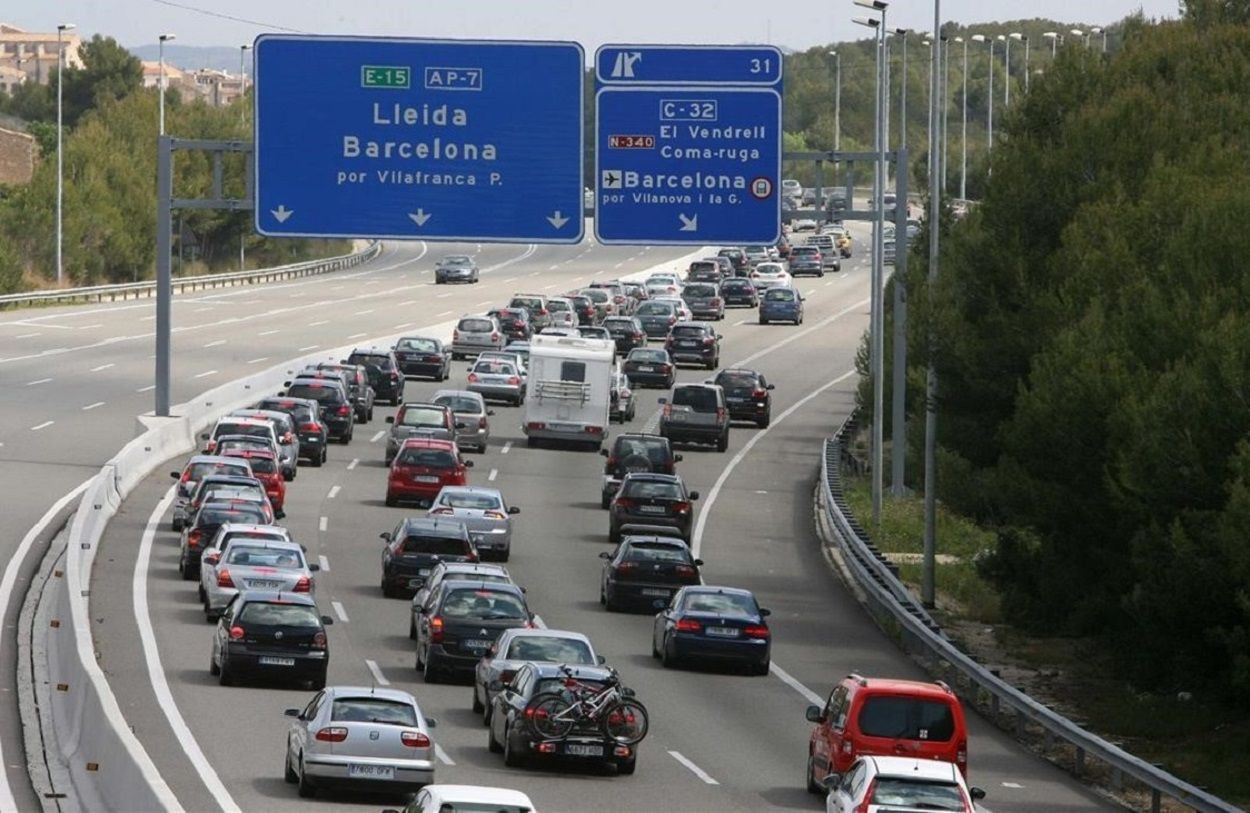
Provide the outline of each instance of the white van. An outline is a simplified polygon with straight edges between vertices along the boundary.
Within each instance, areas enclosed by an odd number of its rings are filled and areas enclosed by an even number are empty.
[[[600,448],[608,433],[611,384],[615,361],[615,345],[610,341],[572,336],[552,336],[537,334],[530,343],[528,389],[524,407],[522,429],[530,446],[535,446],[540,439],[564,440],[584,443],[595,449]]]

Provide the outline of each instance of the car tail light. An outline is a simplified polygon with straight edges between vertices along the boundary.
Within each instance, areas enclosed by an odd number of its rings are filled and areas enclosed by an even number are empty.
[[[425,734],[418,731],[405,731],[401,733],[401,741],[405,746],[415,748],[427,748],[431,746],[431,739]]]
[[[293,592],[301,593],[306,593],[311,592],[311,579],[306,575],[299,578],[293,589]]]
[[[605,466],[605,473],[611,473],[612,469],[616,466],[617,462],[617,458],[613,456],[609,456],[606,461]]]
[[[501,673],[499,678],[501,685],[510,685],[511,682],[516,673],[516,670],[503,670]]]
[[[721,421],[725,420],[726,416],[726,409],[723,407],[717,407],[717,420]]]
[[[716,306],[720,306],[722,303],[720,297],[716,297],[711,300],[711,305]]]
[[[210,453],[214,451],[217,444],[216,440],[210,440],[206,443],[205,450],[206,452]]]
[[[676,323],[677,319],[676,316],[673,316],[669,318],[668,323],[670,326]]]
[[[632,334],[634,339],[641,339],[645,338],[645,332],[636,332]]]
[[[189,532],[188,537],[188,546],[194,548],[199,547],[202,535],[202,531],[200,529],[196,529]]]
[[[497,511],[486,511],[483,515],[487,518],[497,520],[504,520],[508,517],[504,513]]]
[[[662,412],[662,417],[667,418],[671,417],[672,413],[672,404],[664,404]]]
[[[713,338],[709,336],[703,339],[703,344],[707,346],[711,346],[714,342]]]
[[[518,386],[520,383],[520,378],[516,376],[510,376],[507,381],[508,384],[512,386]]]
[[[333,726],[319,729],[314,736],[316,740],[324,742],[344,742],[348,735],[348,731],[347,727],[341,726]]]
[[[673,338],[671,334],[665,337],[665,343],[664,341],[666,347],[670,347],[673,342]]]
[[[430,643],[442,643],[444,632],[444,620],[439,616],[433,616],[429,623]]]
[[[526,428],[532,431],[535,430],[542,430],[546,428],[545,422],[529,422],[526,424]]]
[[[666,363],[659,365],[660,372],[668,373],[671,369],[671,365]]]
[[[320,431],[321,427],[319,423],[312,422],[314,423],[306,423],[302,424],[300,428],[305,431],[311,431],[313,432]]]
[[[310,645],[312,649],[322,650],[326,649],[327,641],[326,635],[324,631],[318,631],[313,637]]]
[[[467,377],[467,381],[471,383],[476,383],[478,380],[478,376],[474,373],[470,372]]]
[[[499,338],[499,333],[496,331],[492,331],[490,337],[492,341],[497,341]]]
[[[770,637],[770,632],[768,627],[764,625],[749,625],[744,628],[744,633],[747,637],[754,638],[766,638]]]
[[[817,253],[813,255],[813,260],[818,261],[822,260],[822,255],[823,254]]]
[[[697,582],[698,576],[697,570],[693,566],[687,565],[676,565],[675,572],[678,577],[688,582],[693,583]]]
[[[537,744],[536,749],[537,752],[545,754],[554,754],[556,751],[556,743],[552,742],[542,742]]]
[[[185,469],[179,481],[181,483],[185,483],[189,481],[191,473],[191,468],[189,467]]]
[[[594,425],[589,425],[584,428],[584,431],[589,434],[596,434],[596,435],[604,433],[604,428],[600,426]]]
[[[752,397],[758,399],[764,399],[767,395],[767,390],[760,388],[756,388],[752,393]]]
[[[217,583],[218,587],[225,588],[234,588],[235,586],[228,569],[222,568],[218,574]],[[233,628],[231,632],[233,638]]]
[[[635,571],[639,568],[636,562],[630,562],[626,561],[619,564],[616,568],[617,573],[630,573]]]
[[[687,501],[680,501],[673,504],[673,510],[677,513],[687,513],[690,509],[690,503]]]
[[[635,508],[636,502],[633,498],[618,496],[615,501],[618,507],[625,509],[630,509]]]
[[[473,563],[481,561],[478,553],[475,548],[466,555],[466,561]]]
[[[454,515],[454,509],[446,506],[442,506],[432,509],[429,513],[432,515]]]
[[[545,308],[540,308],[538,312],[539,315],[548,315],[548,310]]]
[[[484,430],[488,428],[488,423],[486,417],[480,417],[478,423],[479,428]]]
[[[869,782],[862,802],[856,806],[854,813],[868,813],[875,804],[873,800],[875,789],[877,782],[876,777]]]
[[[966,775],[967,767],[967,741],[964,739],[957,742],[956,763],[961,771]]]
[[[458,340],[460,335],[459,332],[458,328],[454,329],[453,330],[453,340]]]
[[[392,382],[397,382],[399,378],[398,372],[392,371],[389,377]]]
[[[675,630],[679,632],[701,632],[702,628],[702,624],[698,621],[693,619],[687,619],[683,618],[678,620],[675,625]]]
[[[351,408],[348,404],[343,404],[338,407],[337,414],[341,416],[351,416]]]
[[[230,639],[237,641],[243,639],[245,635],[245,631],[243,627],[237,625],[230,627],[229,634]]]

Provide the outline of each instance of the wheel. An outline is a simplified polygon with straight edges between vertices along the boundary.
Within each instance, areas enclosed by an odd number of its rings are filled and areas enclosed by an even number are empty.
[[[316,677],[309,681],[310,689],[314,691],[319,691],[325,688],[327,680],[327,672],[324,670]]]
[[[398,505],[398,500],[394,497],[392,495],[388,494],[385,499],[385,505],[389,507],[393,507]]]
[[[510,548],[505,549],[499,554],[498,559],[499,562],[508,562],[510,558]]]
[[[183,523],[181,520],[173,519],[171,522],[171,530],[176,531],[181,531],[183,527]]]
[[[415,649],[415,668],[418,672],[423,670],[423,662],[421,656],[421,650],[419,644]]]
[[[424,681],[428,684],[433,684],[438,682],[438,675],[434,664],[428,652],[422,668],[422,674]]]
[[[297,780],[298,787],[297,788],[298,795],[302,798],[311,798],[315,796],[316,792],[316,788],[306,775],[302,753],[300,759],[300,765]]]
[[[313,465],[319,467],[328,461],[328,450],[323,447],[323,448],[317,462]]]
[[[718,452],[726,452],[728,445],[728,430],[725,433],[721,435],[717,442],[716,447]]]
[[[666,668],[674,668],[677,664],[677,659],[675,655],[670,652],[670,648],[666,640],[660,653],[660,658],[662,665]]]
[[[488,729],[488,750],[492,753],[502,753],[504,749],[499,744],[494,737],[493,728]]]
[[[821,270],[817,272],[816,276],[819,278],[823,278],[824,274],[823,267]]]
[[[435,285],[440,285],[444,283],[444,279],[440,276],[436,276],[435,281]]]
[[[503,745],[504,761],[505,765],[509,767],[522,767],[525,761],[524,757],[513,748],[512,739],[509,732],[505,728]]]
[[[299,777],[297,772],[291,767],[289,753],[289,747],[287,752],[284,756],[284,779],[287,784],[297,784]]]
[[[608,612],[618,612],[620,609],[620,605],[614,595],[609,595],[605,593],[602,603]]]
[[[771,417],[770,412],[767,412],[764,416],[756,421],[758,428],[766,428],[770,425]]]
[[[609,509],[612,497],[606,493],[601,495],[601,509]]]
[[[217,674],[220,686],[230,686],[234,683],[233,676],[226,660],[222,659],[219,664]]]
[[[394,597],[394,591],[387,582],[383,579],[380,584],[382,593],[385,598],[390,598]]]
[[[751,674],[758,676],[765,676],[769,674],[770,668],[770,659],[766,658],[765,659],[752,665]]]
[[[660,654],[655,645],[654,633],[651,638],[651,654],[652,658],[656,659],[660,659]]]
[[[648,710],[639,702],[632,699],[625,699],[619,701],[605,711],[602,717],[602,729],[605,736],[621,745],[634,745],[646,737],[649,726]]]
[[[527,437],[527,447],[534,448],[538,446],[538,439],[534,437]]]
[[[485,708],[484,704],[479,700],[476,688],[475,686],[472,697],[472,711],[475,713],[480,714],[484,712]]]
[[[707,364],[706,368],[710,370],[715,370],[719,366],[719,362],[718,358],[714,358]]]
[[[220,671],[219,667],[217,663],[210,653],[210,665],[209,667],[210,675],[215,676],[219,675]]]
[[[768,320],[761,316],[759,319],[759,324],[762,325],[766,325],[769,323]]]
[[[374,407],[371,405],[367,412],[366,422],[372,422],[374,418]]]
[[[525,716],[528,721],[531,731],[537,739],[564,739],[572,729],[575,723],[569,711],[572,705],[562,695],[554,692],[545,692],[537,695],[527,703]]]
[[[410,616],[410,626],[408,636],[411,640],[417,640],[417,631],[415,621]]]
[[[819,795],[827,793],[826,789],[822,787],[814,779],[814,755],[809,755],[806,765],[807,765],[806,788],[808,792],[815,795]]]
[[[205,592],[202,584],[197,586],[197,592],[198,598],[203,605],[207,606],[207,600]]]
[[[618,775],[632,775],[635,773],[636,765],[636,756],[628,759],[620,759],[616,763]]]

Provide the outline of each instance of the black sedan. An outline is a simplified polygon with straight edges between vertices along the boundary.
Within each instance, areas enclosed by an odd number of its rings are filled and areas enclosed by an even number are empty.
[[[243,677],[267,677],[290,681],[307,681],[315,691],[325,687],[329,656],[325,627],[333,623],[333,618],[319,615],[313,598],[307,594],[242,591],[234,597],[219,617],[211,648],[210,673],[218,678],[221,685],[226,686]]]
[[[523,308],[508,308],[496,308],[488,311],[487,315],[495,317],[499,323],[501,330],[509,341],[529,341],[533,334],[529,311]]]
[[[758,307],[759,297],[754,285],[746,278],[734,278],[723,281],[720,290],[722,299],[726,307],[735,306],[746,306],[752,308]]]
[[[731,420],[737,420],[754,422],[761,428],[767,427],[771,419],[771,395],[774,385],[768,383],[763,374],[747,369],[723,369],[709,383],[718,385],[723,389],[727,406]]]
[[[451,365],[449,349],[439,339],[424,337],[404,337],[398,340],[394,348],[394,354],[401,373],[405,376],[416,376],[429,377],[436,381],[448,380]]]
[[[461,580],[444,580],[434,588],[427,602],[428,611],[421,615],[417,624],[416,666],[427,682],[433,682],[446,673],[471,674],[480,659],[495,642],[500,633],[506,629],[532,626],[533,616],[527,607],[523,590],[514,584]]]
[[[602,552],[599,557],[605,560],[601,577],[600,602],[609,612],[628,607],[653,608],[656,600],[668,601],[677,590],[684,586],[701,583],[699,568],[704,562],[693,557],[689,548],[681,539],[670,536],[671,529],[648,526],[625,526],[622,531],[622,543],[612,552]]]
[[[653,628],[652,656],[662,660],[665,667],[671,667],[682,661],[693,662],[737,662],[746,664],[752,674],[768,675],[770,664],[771,634],[765,619],[771,611],[760,607],[750,591],[735,588],[698,585],[683,588],[668,602],[655,602],[662,608],[655,617]]]
[[[630,351],[622,364],[621,369],[634,387],[649,386],[657,386],[667,389],[672,387],[675,379],[675,367],[667,350],[640,347]]]
[[[615,342],[617,353],[626,354],[635,348],[646,346],[647,337],[639,320],[634,317],[609,317],[604,320],[603,325],[609,332]]]
[[[633,524],[645,524],[672,527],[683,540],[689,540],[693,522],[693,503],[699,496],[698,491],[687,491],[683,480],[675,475],[651,473],[627,473],[616,495],[610,505],[609,541],[618,545],[622,537],[622,527]]]

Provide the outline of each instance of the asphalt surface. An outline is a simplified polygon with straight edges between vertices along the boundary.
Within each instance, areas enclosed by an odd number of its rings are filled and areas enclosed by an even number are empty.
[[[797,283],[808,296],[803,326],[758,326],[754,311],[732,309],[723,324],[722,365],[744,363],[764,371],[775,385],[771,429],[734,425],[728,452],[686,447],[678,471],[701,496],[696,510],[708,513],[698,543],[706,581],[751,588],[772,611],[774,672],[763,678],[722,670],[665,670],[649,656],[650,615],[607,614],[596,602],[608,517],[598,506],[602,458],[586,452],[526,447],[515,407],[495,406],[490,449],[474,459],[470,483],[494,483],[518,506],[510,570],[548,626],[586,632],[651,711],[652,732],[640,747],[638,773],[628,777],[576,765],[510,770],[486,748],[486,730],[470,711],[470,685],[426,685],[414,670],[406,600],[383,599],[379,589],[380,533],[417,509],[384,507],[383,406],[348,446],[332,446],[325,468],[303,468],[288,490],[286,524],[315,560],[326,557],[316,592],[322,611],[340,619],[329,629],[332,683],[368,684],[378,678],[415,694],[426,713],[440,720],[434,734],[442,753],[437,781],[510,786],[527,791],[542,810],[822,810],[802,784],[808,732],[804,711],[846,673],[921,678],[923,674],[884,637],[825,566],[812,523],[812,495],[822,439],[852,407],[854,353],[867,322],[868,271],[862,252],[839,274]],[[337,793],[302,801],[282,778],[280,767],[288,721],[282,710],[306,704],[309,691],[265,686],[219,687],[207,671],[212,627],[204,622],[192,583],[178,579],[176,538],[159,510],[171,483],[163,468],[134,492],[110,527],[97,559],[91,601],[102,665],[129,721],[186,809],[283,810],[315,806],[394,807],[394,799]],[[352,279],[333,295],[344,300],[376,290],[371,300],[251,319],[246,324],[282,330],[280,347],[240,334],[238,322],[178,337],[196,359],[179,361],[184,398],[192,371],[216,370],[203,387],[248,371],[248,358],[293,356],[313,345],[332,346],[359,332],[390,333],[400,324],[433,325],[521,290],[552,292],[656,264],[664,252],[584,247],[543,249],[470,287],[389,294],[384,290],[426,284],[430,259]],[[1112,809],[1093,793],[972,715],[969,772],[995,813]],[[635,430],[653,423],[658,390],[641,390]],[[236,294],[263,315],[271,296],[258,287]],[[141,641],[149,615],[160,663],[149,662]],[[409,380],[406,397],[413,400],[443,385]],[[484,267],[522,252],[520,248],[492,248]],[[137,388],[149,363],[141,351],[130,364]],[[679,380],[702,381],[709,373],[685,368]],[[135,613],[135,592],[146,597],[149,613]],[[457,363],[450,383],[463,382],[467,366]],[[204,348],[220,335],[231,344]],[[288,297],[300,288],[271,286]],[[323,294],[286,299],[288,306]],[[330,318],[332,329],[310,323]]]

